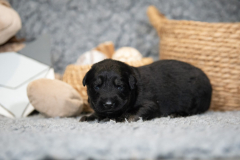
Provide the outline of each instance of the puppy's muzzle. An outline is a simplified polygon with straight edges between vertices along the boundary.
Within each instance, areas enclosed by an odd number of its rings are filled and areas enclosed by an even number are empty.
[[[114,107],[115,103],[114,103],[110,100],[108,100],[104,102],[103,105],[105,109],[112,109]]]

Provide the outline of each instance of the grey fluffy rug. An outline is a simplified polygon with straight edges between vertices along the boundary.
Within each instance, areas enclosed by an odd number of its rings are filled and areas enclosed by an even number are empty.
[[[130,123],[117,123],[113,121],[102,123],[92,122],[90,123],[86,122],[82,123],[78,122],[79,118],[46,118],[40,115],[28,118],[14,119],[9,119],[4,117],[0,117],[0,159],[42,159],[46,158],[65,159],[146,159],[180,159],[178,158],[187,159],[199,158],[202,159],[236,159],[240,158],[240,111],[236,112],[208,112],[201,115],[197,115],[185,118],[173,118],[165,117],[143,122],[141,121]]]

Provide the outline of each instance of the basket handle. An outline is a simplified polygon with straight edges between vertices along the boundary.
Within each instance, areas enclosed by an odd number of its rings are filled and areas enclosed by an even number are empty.
[[[164,16],[165,15],[158,11],[158,9],[154,6],[149,6],[147,10],[147,14],[150,22],[157,31],[159,31],[163,25],[164,21],[165,21],[168,19]]]

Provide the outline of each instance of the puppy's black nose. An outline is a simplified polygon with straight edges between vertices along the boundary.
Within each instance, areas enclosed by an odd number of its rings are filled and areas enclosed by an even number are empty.
[[[113,107],[114,103],[110,102],[112,101],[107,101],[102,105],[107,109],[109,109]]]

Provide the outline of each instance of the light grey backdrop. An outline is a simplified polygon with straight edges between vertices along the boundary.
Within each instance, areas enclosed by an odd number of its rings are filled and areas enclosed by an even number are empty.
[[[10,2],[20,15],[23,25],[22,29],[18,34],[19,37],[24,38],[28,41],[32,41],[41,35],[46,33],[51,35],[52,39],[52,62],[56,72],[62,73],[67,65],[75,62],[79,55],[91,49],[100,43],[107,41],[113,41],[116,48],[127,46],[135,47],[145,56],[150,56],[158,60],[158,46],[159,40],[156,32],[149,23],[146,13],[146,10],[149,5],[154,5],[170,19],[182,19],[203,21],[212,22],[233,22],[240,21],[240,0],[147,0],[80,0],[10,0]]]

